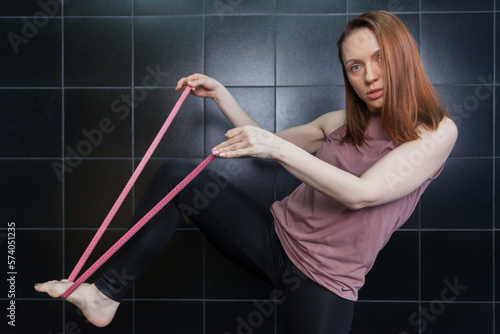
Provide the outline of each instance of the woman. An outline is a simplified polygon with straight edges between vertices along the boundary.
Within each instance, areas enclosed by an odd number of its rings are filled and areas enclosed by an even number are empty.
[[[190,216],[204,234],[222,253],[251,272],[279,288],[286,333],[348,333],[352,322],[353,304],[378,253],[393,233],[409,218],[425,188],[440,172],[456,141],[457,130],[423,70],[415,42],[401,21],[387,12],[376,11],[364,14],[348,23],[338,43],[346,90],[346,109],[327,113],[310,123],[271,134],[260,127],[238,104],[225,87],[212,78],[197,73],[178,81],[177,91],[190,84],[194,95],[213,99],[234,127],[226,133],[226,140],[212,150],[213,155],[223,158],[249,156],[276,160],[303,183],[289,196],[273,205],[270,210],[262,209],[238,189],[228,186],[204,208]],[[107,272],[94,283],[80,286],[68,299],[83,311],[89,321],[98,326],[105,326],[111,321],[122,298],[135,280],[164,248],[174,232],[178,219],[186,204],[193,203],[193,190],[213,181],[210,173],[202,173],[132,239],[124,246]],[[134,217],[135,223],[194,167],[185,162],[171,161],[162,167],[151,184]],[[64,280],[38,284],[35,288],[54,297],[61,295],[71,283]],[[125,282],[117,272],[134,278]]]

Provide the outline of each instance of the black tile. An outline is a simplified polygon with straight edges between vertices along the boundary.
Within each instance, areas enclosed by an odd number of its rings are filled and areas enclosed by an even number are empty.
[[[206,245],[206,298],[211,299],[269,299],[271,295],[272,287],[253,275],[233,263],[221,254],[208,242]]]
[[[276,310],[275,305],[268,301],[257,300],[252,302],[206,302],[206,334],[229,333],[244,333],[267,334],[275,334],[274,326]]]
[[[395,232],[385,247],[381,250],[373,267],[366,277],[366,281],[365,285],[360,291],[359,300],[413,300],[418,301],[419,293],[419,236],[417,231],[405,231],[403,232]]]
[[[203,100],[193,96],[188,96],[164,136],[152,157],[204,157],[203,146],[204,141],[203,134]],[[141,157],[145,154],[181,95],[173,89],[160,89],[144,90],[145,94],[143,100],[137,103],[134,123],[135,129],[135,157]]]
[[[127,16],[132,14],[132,0],[113,0],[104,2],[97,0],[72,0],[65,3],[64,8],[64,15],[67,16]]]
[[[205,2],[205,14],[216,14],[222,22],[225,18],[225,15],[244,14],[273,14],[275,9],[274,2],[275,1],[261,0],[246,1],[242,0],[221,0],[217,1],[209,1]]]
[[[61,6],[60,2],[56,1],[27,1],[7,0],[3,0],[0,5],[0,16],[28,16],[30,19],[34,16],[60,16],[61,12]]]
[[[194,15],[203,13],[203,0],[188,0],[180,2],[172,1],[161,1],[139,0],[134,0],[134,7],[135,15]]]
[[[130,106],[125,101],[129,101],[131,94],[131,90],[118,89],[114,90],[96,89],[66,89],[65,94],[65,156],[71,155],[89,158],[96,157],[130,157],[132,153],[132,133],[131,129],[132,115]]]
[[[490,157],[493,153],[493,96],[491,87],[479,86],[440,86],[435,88],[445,102],[451,118],[458,127],[458,138],[451,155],[457,157]]]
[[[345,17],[333,16],[279,16],[277,24],[276,76],[278,85],[319,85],[344,84],[341,66],[337,56],[338,52],[335,43],[341,35],[345,25]]]
[[[418,321],[415,325],[414,317],[418,314],[418,303],[404,302],[389,303],[379,302],[356,302],[354,309],[354,313],[351,334],[363,334],[367,333],[374,334],[399,333],[399,334],[408,333],[417,333],[416,328],[418,328]]]
[[[92,228],[96,228],[100,226],[116,201],[132,174],[132,169],[131,162],[127,160],[82,160],[66,175],[65,192],[65,227]],[[131,192],[129,193],[110,225],[110,227],[118,227],[125,228],[129,226],[132,214]],[[70,164],[72,160],[67,160],[66,164]]]
[[[500,58],[498,55],[498,50],[500,50],[500,39],[498,38],[496,38],[496,69],[500,68]],[[495,21],[496,23],[496,36],[499,36],[500,34],[500,13],[497,12],[495,15],[496,15]],[[499,83],[500,81],[500,71],[497,70],[496,73],[496,83]]]
[[[495,303],[495,313],[496,315],[500,314],[500,303]],[[500,328],[500,317],[496,316],[495,319],[495,328]]]
[[[495,108],[494,112],[495,116],[495,124],[494,122],[495,130],[495,156],[498,157],[500,156],[500,136],[498,135],[498,131],[500,131],[500,103],[496,102],[495,104]],[[495,96],[496,100],[494,101],[499,101],[500,95],[500,86],[496,86],[495,89]]]
[[[0,101],[3,110],[0,116],[0,142],[4,143],[0,149],[0,156],[5,157],[61,157],[61,152],[62,115],[61,111],[62,105],[61,101],[62,97],[61,91],[52,89],[34,90],[29,89],[25,90],[10,90],[0,90]]]
[[[135,55],[134,62],[134,77],[135,85],[141,87],[175,85],[180,78],[202,70],[202,43],[203,22],[201,17],[137,17],[134,24],[134,51]]]
[[[61,46],[61,20],[57,18],[49,18],[51,19],[46,18],[36,22],[31,19],[8,19],[6,18],[0,19],[0,34],[6,37],[1,39],[0,43],[0,47],[2,59],[0,63],[0,71],[2,75],[0,79],[0,86],[7,87],[56,87],[61,85],[61,71],[62,67]]]
[[[65,245],[64,249],[65,255],[65,273],[64,277],[68,278],[71,274],[96,233],[97,229],[91,230],[66,230],[65,235]],[[111,230],[107,229],[104,233],[96,245],[82,269],[76,277],[78,278],[103,255],[125,234],[126,230]],[[114,257],[113,255],[109,260],[103,263],[86,281],[88,283],[92,283],[106,271],[113,261]],[[132,284],[131,279],[128,279],[126,272],[121,271],[120,273]],[[125,298],[131,298],[133,290],[129,290]]]
[[[420,329],[420,333],[455,333],[459,334],[480,333],[493,333],[493,312],[491,303],[469,304],[454,302],[445,303],[439,300],[428,303],[422,303],[422,313]]]
[[[493,0],[464,1],[444,0],[437,1],[429,0],[421,0],[422,11],[493,11]]]
[[[280,165],[277,165],[276,180],[276,200],[281,200],[292,193],[302,182],[290,173]]]
[[[59,161],[41,160],[2,160],[0,163],[0,170],[4,176],[2,184],[2,191],[0,197],[0,210],[3,222],[12,221],[16,223],[17,227],[22,228],[30,227],[43,228],[49,227],[53,228],[62,226],[62,185],[59,180],[58,175],[54,169],[53,164]]]
[[[421,228],[467,228],[474,229],[483,228],[488,229],[492,227],[493,214],[492,209],[493,183],[492,159],[485,159],[449,158],[443,170],[438,178],[431,182],[421,199]]]
[[[493,15],[481,13],[467,14],[423,14],[421,30],[421,55],[424,66],[430,79],[433,84],[477,84],[480,77],[486,78],[493,73],[493,50],[492,46],[493,36]]]
[[[418,229],[420,225],[420,202],[419,202],[416,207],[412,214],[400,229],[405,230]]]
[[[203,298],[203,240],[200,231],[177,231],[171,241],[163,252],[148,268],[136,283],[135,292],[135,297],[141,299],[199,299]]]
[[[420,20],[419,15],[415,14],[398,14],[397,16],[404,24],[418,45],[420,44]]]
[[[369,11],[378,10],[383,10],[393,12],[413,12],[419,10],[419,5],[418,1],[408,0],[359,0],[355,1],[348,1],[348,13],[357,12],[361,13]]]
[[[345,90],[343,86],[335,86],[331,87],[278,87],[276,90],[276,131],[280,131],[288,128],[305,124],[310,122],[322,115],[328,112],[343,109],[345,108]]]
[[[305,2],[298,0],[276,0],[277,13],[289,13],[306,14],[313,13],[317,14],[338,13],[345,13],[346,9],[346,1],[333,1],[313,0]]]
[[[34,284],[40,282],[56,279],[61,279],[63,274],[62,269],[62,235],[61,231],[28,230],[21,230],[16,223],[15,230],[3,230],[8,227],[7,222],[1,225],[0,235],[5,235],[5,238],[0,239],[0,247],[5,255],[5,268],[0,275],[0,287],[4,293],[2,297],[7,298],[8,291],[13,291],[15,295],[16,299],[31,298],[50,298],[44,293],[40,293],[34,290]],[[14,286],[11,288],[11,283],[6,280],[13,277]],[[13,252],[6,252],[9,248]],[[18,316],[19,322],[23,319]],[[8,255],[14,257],[8,259]],[[8,274],[13,271],[16,274]],[[13,262],[8,264],[8,260]],[[9,264],[13,265],[12,269]]]
[[[110,324],[104,328],[100,328],[93,325],[85,318],[81,310],[69,303],[65,303],[65,309],[66,333],[80,333],[113,334],[117,333],[130,334],[134,333],[133,320],[133,307],[131,302],[125,301],[120,304],[120,305],[115,316]]]
[[[265,129],[274,133],[274,107],[275,99],[274,88],[229,88],[231,93],[246,112]],[[207,155],[213,147],[225,140],[224,133],[233,127],[225,116],[221,112],[213,100],[207,98],[206,102],[206,138],[205,151]]]
[[[205,38],[205,73],[215,78],[227,86],[269,86],[274,84],[274,52],[275,48],[273,32],[274,28],[274,18],[270,16],[229,16],[222,19],[215,17],[206,17]]]
[[[421,233],[421,299],[429,301],[443,299],[443,295],[450,300],[463,301],[493,301],[493,258],[492,232],[466,231],[435,231],[431,232],[427,231]]]
[[[131,86],[132,30],[132,19],[124,18],[70,18],[65,20],[64,33],[65,85],[70,87],[87,86]]]
[[[495,262],[495,292],[496,296],[495,297],[495,301],[500,301],[500,248],[500,231],[495,231]]]
[[[62,333],[64,328],[63,323],[63,300],[45,300],[41,301],[27,300],[16,300],[15,307],[15,317],[16,315],[15,327],[8,324],[9,318],[6,317],[6,311],[4,311],[3,321],[0,324],[0,332],[5,333]],[[1,310],[6,310],[9,305],[10,300],[1,300],[0,303]],[[68,325],[67,330],[72,330],[71,324]]]
[[[403,23],[406,27],[418,45],[420,44],[420,17],[418,14],[414,14],[398,13],[399,14],[395,14]],[[359,15],[348,15],[348,20],[351,20],[357,17]],[[393,1],[397,1],[399,0],[395,0]],[[397,2],[394,3],[398,4]]]
[[[199,301],[135,301],[135,325],[136,333],[203,333],[203,302]]]

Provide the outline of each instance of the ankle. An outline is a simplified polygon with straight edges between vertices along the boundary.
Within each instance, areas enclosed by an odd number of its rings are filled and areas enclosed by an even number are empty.
[[[96,301],[100,302],[119,303],[109,297],[103,293],[93,284],[92,283],[91,288],[92,288],[94,297]]]

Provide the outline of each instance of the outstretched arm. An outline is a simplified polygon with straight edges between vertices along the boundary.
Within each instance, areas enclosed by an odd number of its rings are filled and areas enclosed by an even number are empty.
[[[226,87],[216,80],[205,75],[196,73],[184,78],[181,78],[178,82],[176,90],[179,90],[188,85],[192,87],[191,94],[201,97],[213,99],[225,116],[234,127],[238,127],[248,125],[259,127],[261,127],[238,103],[235,99],[229,92]]]
[[[295,176],[305,183],[317,190],[333,198],[354,210],[369,206],[377,206],[400,198],[408,194],[417,188],[440,169],[449,155],[455,143],[457,136],[457,130],[455,125],[450,119],[444,119],[436,131],[421,128],[421,139],[405,143],[390,152],[371,167],[360,178],[333,166],[319,159],[297,146],[262,129],[251,127],[241,127],[227,131],[227,140],[216,147],[214,154],[224,157],[252,156],[276,160]],[[408,164],[413,167],[408,169]]]
[[[228,90],[221,83],[214,79],[205,75],[196,73],[180,79],[175,90],[179,90],[188,85],[192,87],[191,94],[200,97],[213,99],[216,103],[221,111],[229,121],[235,128],[245,126],[261,127],[238,103]],[[345,119],[345,111],[341,110],[340,111],[332,112],[326,114],[309,123],[277,132],[276,135],[294,144],[310,153],[316,152],[319,148],[327,135],[343,124]]]

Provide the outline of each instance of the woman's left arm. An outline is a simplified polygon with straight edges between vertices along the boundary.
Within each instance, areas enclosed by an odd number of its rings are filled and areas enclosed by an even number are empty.
[[[366,171],[362,176],[358,177],[331,165],[319,159],[291,143],[262,129],[249,126],[242,127],[229,130],[226,135],[227,140],[216,147],[213,151],[215,155],[228,158],[244,156],[250,156],[273,159],[277,161],[296,177],[308,185],[354,210],[369,206],[376,206],[393,201],[410,193],[420,186],[423,182],[437,173],[448,157],[455,143],[457,136],[457,129],[454,123],[446,117],[436,130],[428,130],[422,127],[420,139],[404,143],[387,154]]]

